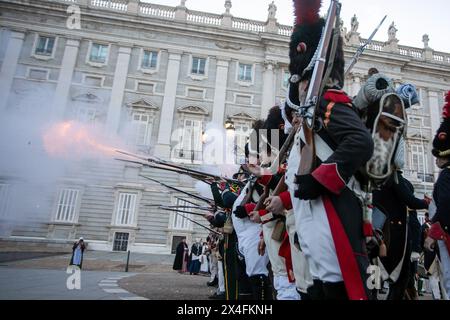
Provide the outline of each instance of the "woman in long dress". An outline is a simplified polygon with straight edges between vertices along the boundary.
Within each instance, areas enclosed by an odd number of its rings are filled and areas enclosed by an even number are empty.
[[[81,236],[79,239],[79,241],[75,242],[72,248],[72,255],[70,263],[70,265],[75,265],[79,267],[81,269],[82,266],[83,256],[85,248],[84,240]]]
[[[184,239],[177,245],[175,259],[173,265],[173,270],[176,270],[180,272],[180,273],[185,272],[187,268],[186,267],[187,263],[186,260],[187,256],[188,246],[185,239]]]
[[[209,272],[209,268],[208,255],[209,250],[208,246],[206,242],[204,242],[203,245],[202,249],[202,253],[200,257],[201,266],[200,267],[200,272],[203,273],[207,274]]]

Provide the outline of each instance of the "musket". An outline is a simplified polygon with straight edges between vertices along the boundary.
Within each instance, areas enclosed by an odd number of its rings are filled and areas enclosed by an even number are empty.
[[[161,159],[154,157],[146,157],[131,153],[126,151],[120,150],[116,150],[116,152],[132,157],[143,160],[149,162],[170,167],[184,171],[185,174],[192,174],[198,177],[202,177],[204,179],[211,178],[217,181],[225,181],[232,184],[236,184],[243,188],[244,183],[236,179],[232,179],[204,172],[197,170],[192,169],[177,165]]]
[[[314,127],[316,123],[316,110],[319,105],[321,95],[328,77],[330,73],[334,62],[334,58],[338,42],[339,35],[338,18],[340,13],[341,5],[337,0],[332,0],[329,8],[325,27],[322,35],[315,55],[314,69],[309,86],[305,102],[299,109],[299,115],[302,119],[302,125],[298,130],[303,130],[304,136],[304,145],[301,151],[301,159],[298,174],[302,175],[311,173],[314,169],[316,165],[316,155],[314,137]],[[328,65],[326,65],[328,48],[332,39],[332,43]]]
[[[188,175],[195,179],[199,180],[207,184],[211,185],[211,183],[205,180],[204,181],[204,176],[200,176],[192,173],[186,172],[182,170],[178,170],[174,168],[168,167],[164,167],[156,165],[152,165],[148,163],[141,161],[126,159],[118,158],[114,158],[117,160],[130,163],[139,164],[145,167],[163,170],[180,174],[183,174]]]
[[[203,211],[209,211],[209,212],[213,211],[213,208],[208,207],[192,206],[187,206],[183,205],[177,206],[176,205],[172,206],[166,206],[159,204],[149,204],[144,206],[149,207],[162,207],[174,209],[180,208],[181,209],[195,209]]]
[[[362,54],[370,43],[372,42],[374,37],[378,31],[381,27],[387,17],[387,15],[384,16],[384,17],[376,28],[365,42],[365,43],[361,45],[358,49],[347,67],[345,71],[345,75],[346,77],[357,62]]]
[[[200,216],[204,217],[204,214],[196,212],[186,211],[188,210],[182,210],[174,208],[172,208],[164,206],[160,206],[159,209],[165,210],[168,211],[184,213],[190,214],[198,216]]]
[[[186,199],[185,199],[178,197],[174,197],[179,200],[184,201],[192,205],[200,207],[199,206],[199,205]]]
[[[276,158],[272,163],[270,167],[270,173],[273,175],[277,174],[279,166],[284,163],[287,157],[289,151],[291,150],[294,140],[296,133],[296,131],[293,127],[292,129],[285,141],[278,154]]]
[[[139,175],[142,177],[149,180],[159,184],[169,189],[185,194],[191,197],[208,203],[209,204],[213,204],[214,202],[214,200],[210,199],[187,192],[172,186],[167,185],[155,179],[148,177],[144,175]]]
[[[221,236],[223,234],[221,233],[216,231],[203,225],[202,224],[195,221],[194,220],[187,217],[178,212],[175,212],[176,214],[181,216],[183,218],[189,221],[190,221],[195,224],[213,233]]]

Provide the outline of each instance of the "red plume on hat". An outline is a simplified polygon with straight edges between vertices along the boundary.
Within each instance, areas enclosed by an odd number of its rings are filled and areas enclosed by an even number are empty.
[[[443,118],[445,119],[450,118],[450,91],[448,91],[446,95],[445,100],[446,103],[443,108]]]
[[[295,25],[301,25],[314,24],[320,19],[319,12],[322,4],[322,0],[293,0],[294,4]]]

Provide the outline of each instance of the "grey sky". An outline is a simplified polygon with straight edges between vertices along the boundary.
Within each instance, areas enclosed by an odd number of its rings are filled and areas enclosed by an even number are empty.
[[[387,19],[374,40],[387,41],[387,29],[394,20],[398,30],[397,37],[402,45],[418,47],[423,48],[422,37],[426,32],[430,38],[430,47],[437,51],[450,52],[450,43],[448,33],[450,29],[450,20],[448,16],[450,9],[450,0],[379,0],[375,1],[359,0],[341,0],[343,7],[341,16],[349,30],[351,17],[356,13],[359,21],[359,31],[364,38],[368,37],[384,15],[388,15]],[[231,12],[234,16],[264,21],[266,20],[268,5],[273,0],[232,0],[232,7]],[[224,12],[224,0],[187,0],[186,5],[189,9],[216,13],[220,14]],[[283,24],[291,25],[293,20],[292,0],[275,0],[278,21]],[[148,2],[176,6],[181,0],[144,0]],[[323,11],[325,12],[329,4],[329,0],[323,0]]]

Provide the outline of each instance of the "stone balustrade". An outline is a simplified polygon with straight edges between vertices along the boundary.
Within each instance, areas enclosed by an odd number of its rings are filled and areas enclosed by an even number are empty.
[[[43,0],[41,1],[60,2],[74,4],[87,5],[91,8],[112,10],[124,13],[170,20],[180,20],[195,24],[221,27],[228,25],[223,20],[231,18],[231,28],[238,31],[256,33],[272,32],[267,27],[267,22],[253,20],[235,17],[224,14],[222,15],[190,10],[184,7],[174,7],[144,2],[137,0]],[[371,50],[380,52],[387,51],[385,52],[397,53],[402,56],[408,57],[414,60],[427,61],[435,63],[450,64],[450,53],[436,52],[429,48],[417,48],[400,45],[393,47],[387,42],[373,41],[367,46],[367,50]],[[292,34],[292,26],[276,24],[274,33],[287,38]],[[134,2],[134,7],[138,7],[137,13],[131,9],[130,2]],[[366,39],[360,39],[362,45]],[[179,10],[184,14],[178,15]]]
[[[140,10],[139,11],[141,15],[147,16],[151,16],[159,18],[168,19],[172,19],[172,21],[175,17],[175,8],[173,7],[148,3],[140,3],[139,6],[140,6]]]
[[[101,8],[114,10],[119,11],[127,11],[128,1],[126,0],[113,0],[115,1],[107,0],[91,0],[89,4],[93,7],[97,7]]]
[[[202,24],[219,26],[221,25],[222,17],[223,16],[214,14],[195,11],[189,10],[187,13],[187,21],[198,24]]]

